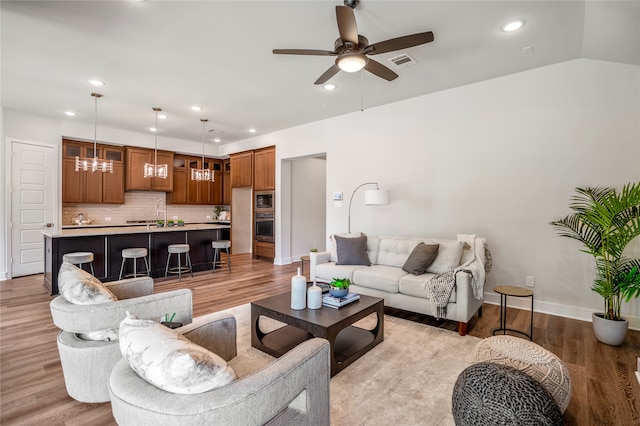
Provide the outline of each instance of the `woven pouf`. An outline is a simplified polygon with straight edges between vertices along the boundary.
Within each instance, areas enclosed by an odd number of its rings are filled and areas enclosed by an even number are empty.
[[[556,401],[562,412],[566,411],[571,395],[571,383],[568,370],[559,357],[531,341],[508,335],[488,337],[476,345],[473,355],[473,362],[480,362],[487,361],[507,365],[522,371],[542,384],[549,393]]]
[[[526,374],[514,368],[504,365],[488,362],[482,362],[469,366],[459,375],[454,387],[452,398],[452,412],[456,426],[525,425],[563,425],[562,414],[556,402],[540,383]]]

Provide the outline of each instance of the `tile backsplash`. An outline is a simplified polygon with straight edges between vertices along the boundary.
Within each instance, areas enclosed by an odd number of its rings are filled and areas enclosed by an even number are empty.
[[[161,219],[163,215],[157,216],[156,209],[167,210],[167,220],[181,219],[188,223],[209,221],[215,218],[214,206],[194,205],[166,205],[166,193],[162,192],[134,191],[125,192],[125,203],[121,205],[103,204],[63,204],[62,211],[62,226],[74,224],[73,219],[77,217],[79,213],[83,213],[85,219],[91,220],[93,224],[115,225],[124,224],[128,221],[149,220]],[[230,206],[223,206],[224,210],[228,211]]]

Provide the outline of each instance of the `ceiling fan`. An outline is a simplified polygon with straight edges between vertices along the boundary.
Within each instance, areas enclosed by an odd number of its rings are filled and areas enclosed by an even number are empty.
[[[369,58],[369,56],[404,49],[431,42],[435,39],[431,31],[413,34],[387,40],[376,43],[370,45],[367,38],[358,34],[357,26],[353,10],[360,0],[344,0],[345,6],[336,6],[337,23],[340,37],[335,41],[333,51],[305,49],[273,49],[274,54],[308,55],[325,56],[337,56],[335,63],[316,80],[314,84],[323,84],[341,70],[348,72],[355,72],[364,69],[373,74],[386,80],[391,81],[398,77],[396,73],[381,63]]]

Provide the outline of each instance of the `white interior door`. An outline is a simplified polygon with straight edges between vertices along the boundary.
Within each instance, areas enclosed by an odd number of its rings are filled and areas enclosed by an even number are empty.
[[[54,209],[58,166],[55,146],[35,143],[11,141],[11,258],[10,270],[13,277],[39,273],[44,273],[44,239],[41,232],[44,227],[52,226],[55,219]]]

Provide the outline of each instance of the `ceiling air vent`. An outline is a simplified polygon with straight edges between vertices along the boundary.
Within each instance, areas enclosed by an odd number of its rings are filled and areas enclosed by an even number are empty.
[[[388,60],[400,68],[415,64],[418,63],[411,56],[405,53],[398,55],[391,58]]]

